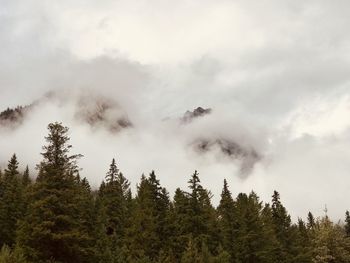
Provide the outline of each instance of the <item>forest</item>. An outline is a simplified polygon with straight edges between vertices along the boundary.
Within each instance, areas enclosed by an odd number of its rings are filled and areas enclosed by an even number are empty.
[[[48,134],[41,152],[42,159],[32,174],[27,167],[24,171],[19,170],[19,161],[14,153],[6,167],[0,171],[0,263],[78,263],[82,262],[141,263],[277,263],[337,263],[350,262],[350,214],[346,210],[344,221],[332,222],[326,214],[321,217],[316,217],[309,212],[305,221],[301,219],[294,223],[281,201],[278,191],[273,191],[270,203],[263,203],[255,193],[241,193],[234,198],[225,179],[219,203],[216,207],[211,203],[212,193],[201,185],[199,174],[196,170],[188,179],[188,189],[177,189],[172,196],[160,183],[154,170],[148,175],[142,175],[137,185],[136,193],[132,193],[128,179],[122,174],[114,158],[106,169],[105,178],[98,189],[92,189],[87,179],[81,176],[78,161],[83,155],[70,153],[71,148],[68,128],[61,123],[48,124]]]

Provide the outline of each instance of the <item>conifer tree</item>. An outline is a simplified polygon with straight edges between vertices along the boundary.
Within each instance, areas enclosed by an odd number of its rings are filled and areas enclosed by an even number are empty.
[[[160,186],[159,182],[156,178],[155,174],[153,171],[147,179],[144,175],[142,175],[140,184],[138,186],[137,195],[135,199],[135,205],[132,216],[132,223],[128,232],[129,238],[129,249],[135,259],[133,260],[139,259],[145,256],[151,260],[158,260],[159,252],[165,249],[167,243],[164,239],[169,237],[164,236],[167,230],[167,220],[170,202],[168,197],[168,193]]]
[[[38,262],[43,262],[51,260],[59,262],[94,262],[89,234],[83,226],[86,222],[86,212],[82,205],[81,199],[82,187],[77,178],[78,171],[77,160],[82,155],[70,155],[69,152],[72,146],[69,143],[68,128],[59,123],[52,123],[48,125],[49,134],[46,138],[47,145],[43,146],[42,161],[38,166],[39,174],[35,183],[30,193],[30,202],[27,215],[21,223],[18,233],[18,244],[22,247],[26,257],[31,261]]]
[[[350,246],[349,241],[346,237],[343,231],[339,225],[335,225],[329,220],[328,216],[324,216],[318,223],[318,227],[315,231],[313,242],[313,254],[312,263],[321,263],[325,262],[334,263],[343,263],[350,262]]]
[[[307,221],[307,228],[310,230],[314,229],[315,225],[316,225],[315,223],[315,219],[312,213],[310,212],[308,212]]]
[[[216,223],[215,211],[211,204],[210,200],[212,196],[210,192],[203,188],[200,182],[197,171],[196,170],[189,181],[188,180],[190,190],[189,195],[189,208],[190,224],[191,234],[196,242],[200,245],[203,241],[206,242],[210,249],[214,249],[215,244],[214,244],[217,239],[216,234],[218,234],[218,231]]]
[[[129,214],[129,204],[131,196],[130,185],[128,181],[119,170],[117,166],[114,158],[113,158],[108,171],[105,178],[107,180],[101,184],[99,192],[99,198],[101,202],[105,209],[106,217],[106,232],[109,238],[109,241],[111,245],[112,252],[116,257],[119,252],[118,249],[122,246],[125,237],[125,233],[128,226]]]
[[[230,191],[229,192],[228,185],[225,178],[224,183],[223,190],[222,190],[220,203],[217,209],[219,222],[220,235],[221,243],[224,249],[230,254],[233,259],[234,255],[234,235],[235,213],[235,204]]]
[[[189,233],[191,233],[191,219],[189,213],[189,195],[183,191],[178,187],[175,192],[174,199],[170,212],[172,225],[172,230],[173,234],[171,237],[171,246],[173,250],[176,259],[179,260],[181,259],[182,255],[185,250],[188,243]]]
[[[272,198],[272,215],[276,236],[280,244],[278,251],[279,262],[294,262],[298,252],[296,241],[297,241],[297,228],[292,226],[292,224],[290,216],[287,212],[286,208],[282,204],[280,200],[280,196],[278,192],[274,191]]]
[[[349,211],[346,211],[345,218],[345,229],[346,237],[350,238],[350,215]]]
[[[259,200],[258,196],[253,192],[248,195],[240,193],[236,200],[236,217],[234,229],[235,242],[234,245],[234,262],[250,263],[267,262],[265,263],[277,262],[274,252],[276,244],[276,240],[274,234],[271,230],[270,222],[272,218],[269,207],[263,208],[262,204]]]
[[[216,212],[211,203],[211,193],[202,187],[196,170],[188,182],[190,191],[186,193],[177,188],[174,199],[174,212],[175,236],[174,241],[175,245],[174,252],[178,258],[184,251],[186,247],[185,246],[188,242],[189,238],[192,238],[199,251],[202,243],[205,242],[210,252],[215,253],[219,243],[219,228],[217,224],[217,219]]]
[[[30,176],[29,168],[28,165],[27,165],[22,177],[22,184],[25,188],[26,187],[32,183]]]
[[[194,241],[191,236],[188,241],[188,244],[186,250],[183,254],[181,259],[181,263],[202,263],[201,260],[200,253],[198,249],[195,241]]]
[[[9,161],[3,177],[2,184],[2,195],[0,199],[0,246],[6,244],[11,247],[15,242],[16,230],[16,225],[18,220],[22,217],[24,212],[22,203],[23,199],[22,196],[23,192],[23,188],[21,187],[18,168],[19,163],[15,154],[14,153]]]

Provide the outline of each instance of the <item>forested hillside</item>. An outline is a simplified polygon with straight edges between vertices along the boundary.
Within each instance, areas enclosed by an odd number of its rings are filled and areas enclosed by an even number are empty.
[[[280,194],[275,190],[270,203],[263,203],[254,191],[248,194],[241,193],[236,197],[232,197],[228,184],[224,181],[219,205],[215,208],[211,202],[212,195],[210,190],[203,188],[200,181],[199,173],[195,171],[188,177],[188,189],[177,189],[173,196],[161,185],[154,171],[147,175],[142,175],[135,194],[130,191],[130,183],[119,169],[114,158],[98,190],[92,190],[87,179],[80,176],[77,162],[81,155],[70,155],[68,128],[59,123],[53,123],[48,125],[48,133],[42,152],[42,160],[36,167],[38,175],[34,181],[28,168],[23,172],[19,170],[19,162],[15,154],[10,159],[7,166],[0,174],[0,262],[22,263],[27,262],[115,262],[194,263],[235,262],[240,263],[279,262],[332,262],[337,263],[350,262],[350,212],[345,212],[345,224],[331,222],[327,215],[317,219],[309,212],[306,223],[300,219],[295,224],[280,200]]]

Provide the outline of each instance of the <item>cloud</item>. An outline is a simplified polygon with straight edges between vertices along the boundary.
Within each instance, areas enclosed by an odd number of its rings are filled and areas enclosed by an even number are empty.
[[[163,183],[172,193],[177,186],[186,187],[186,182],[194,169],[198,169],[204,186],[209,187],[214,194],[214,203],[218,202],[223,178],[227,178],[234,193],[255,190],[268,202],[273,189],[280,190],[282,198],[293,215],[305,217],[308,208],[319,214],[326,203],[333,218],[341,218],[348,207],[346,202],[349,166],[349,142],[350,76],[349,37],[346,33],[350,23],[350,19],[346,12],[350,4],[346,1],[308,1],[301,3],[293,1],[206,1],[132,1],[63,1],[48,4],[33,0],[24,3],[16,1],[3,1],[0,13],[0,104],[3,109],[39,101],[19,128],[13,131],[1,130],[0,145],[0,160],[3,166],[12,153],[16,151],[23,166],[28,163],[33,167],[41,159],[39,154],[48,122],[61,121],[71,128],[71,136],[75,151],[85,155],[80,163],[84,173],[95,187],[101,182],[112,158],[116,157],[120,168],[135,186],[142,172],[148,173],[154,168]],[[207,154],[200,154],[191,146],[200,137],[213,141],[223,139],[235,142],[245,149],[253,149],[261,156],[247,177],[240,176],[241,160],[226,157],[216,145]],[[102,114],[107,121],[114,121],[116,117],[126,116],[134,126],[113,134],[101,123],[93,128],[80,119],[79,111],[90,112],[96,110],[96,101],[102,98],[108,102],[109,108]],[[213,109],[212,113],[186,125],[180,125],[178,119],[188,110],[192,110],[199,106]],[[82,107],[81,98],[87,98]]]

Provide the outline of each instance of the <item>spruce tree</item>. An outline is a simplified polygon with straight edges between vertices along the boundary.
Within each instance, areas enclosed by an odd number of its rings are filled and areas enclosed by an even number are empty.
[[[310,230],[314,229],[316,224],[315,223],[315,219],[312,213],[310,212],[308,212],[307,221],[307,228]]]
[[[223,189],[221,195],[221,199],[219,205],[217,209],[219,224],[220,234],[220,238],[223,249],[229,253],[232,258],[234,257],[234,241],[235,243],[234,235],[235,213],[235,204],[230,191],[229,192],[228,185],[225,178]]]
[[[257,195],[253,192],[248,195],[242,193],[237,196],[236,203],[236,217],[234,229],[235,242],[234,245],[234,262],[250,263],[254,263],[267,262],[265,263],[277,262],[274,252],[276,244],[276,240],[271,226],[272,216],[269,206],[265,206],[264,208]]]
[[[117,166],[114,158],[113,158],[108,171],[105,178],[107,180],[101,184],[99,192],[99,199],[104,207],[106,215],[106,233],[109,239],[111,246],[112,253],[117,257],[117,255],[120,251],[119,250],[124,242],[126,230],[128,226],[129,214],[129,204],[131,196],[130,185],[128,181],[119,170]]]
[[[292,224],[290,216],[287,212],[286,208],[282,204],[280,200],[280,196],[278,192],[274,191],[272,198],[272,217],[273,219],[275,232],[280,245],[278,253],[279,261],[282,262],[295,262],[295,257],[298,257],[299,250],[297,248],[297,238],[298,232],[296,227],[292,226]]]
[[[182,255],[185,250],[188,243],[189,234],[191,233],[191,219],[189,213],[189,195],[183,191],[178,187],[175,192],[174,199],[170,212],[172,225],[171,224],[173,234],[171,237],[171,246],[173,250],[176,259],[179,260],[181,259]]]
[[[22,177],[22,185],[25,187],[29,186],[32,182],[30,176],[29,168],[28,165],[27,165]]]
[[[17,221],[22,217],[24,212],[23,201],[23,189],[20,182],[18,167],[19,163],[15,154],[14,153],[9,161],[3,177],[2,184],[2,194],[0,200],[0,246],[6,244],[10,246],[14,245],[16,234],[16,229]]]
[[[86,211],[82,205],[81,195],[82,191],[82,187],[77,179],[78,172],[77,159],[82,155],[70,155],[69,152],[72,146],[69,143],[68,128],[57,122],[48,125],[49,134],[45,138],[47,143],[43,148],[42,157],[44,158],[38,166],[39,173],[36,181],[29,195],[30,201],[27,214],[21,223],[18,233],[18,244],[22,247],[26,257],[31,261],[38,262],[54,261],[61,262],[94,262],[93,252],[90,246],[91,239],[84,225],[88,219],[86,217]]]
[[[345,218],[345,229],[346,237],[350,238],[350,215],[349,211],[346,211]]]
[[[317,222],[318,226],[315,230],[315,234],[313,240],[313,254],[312,263],[321,263],[325,262],[334,263],[343,263],[350,262],[350,244],[348,239],[347,239],[343,230],[340,226],[331,222],[327,215]]]
[[[129,241],[129,249],[135,259],[133,260],[139,259],[145,256],[151,260],[158,260],[159,253],[167,249],[169,235],[167,234],[168,224],[167,220],[169,211],[169,206],[170,202],[166,190],[161,187],[159,182],[156,178],[155,174],[153,171],[147,179],[143,174],[140,184],[138,186],[137,195],[135,199],[135,205],[132,216],[132,223],[128,231]]]

